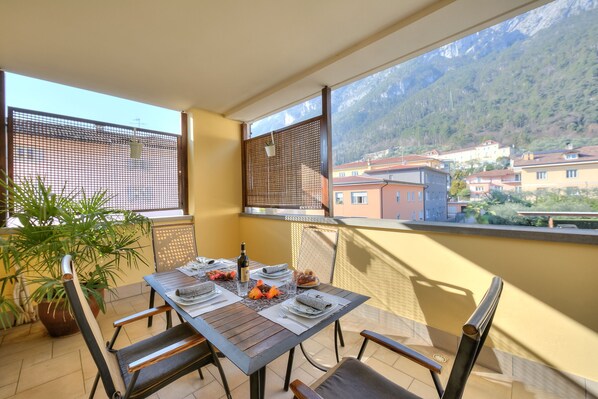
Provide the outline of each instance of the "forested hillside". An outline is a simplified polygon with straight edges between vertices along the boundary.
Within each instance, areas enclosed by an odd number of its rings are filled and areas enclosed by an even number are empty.
[[[417,153],[430,148],[449,150],[477,144],[486,138],[492,138],[504,144],[535,150],[554,148],[570,138],[577,145],[598,143],[598,11],[594,9],[581,15],[571,17],[527,39],[519,40],[512,38],[514,44],[476,59],[472,57],[449,58],[435,56],[417,58],[386,72],[368,94],[333,115],[335,164],[362,158],[365,152],[374,152],[390,148],[394,150]],[[364,141],[370,147],[364,149]]]
[[[453,150],[478,144],[489,137],[506,145],[514,145],[518,151],[562,148],[568,139],[576,146],[598,144],[598,0],[558,0],[549,4],[403,63],[332,91],[333,156],[335,165],[361,159],[368,154],[385,150],[386,157],[402,153],[421,153],[428,149]],[[290,122],[320,114],[319,101],[315,99],[255,124],[256,131],[267,132]]]

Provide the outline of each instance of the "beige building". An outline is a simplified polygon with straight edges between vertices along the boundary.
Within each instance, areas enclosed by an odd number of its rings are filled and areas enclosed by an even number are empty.
[[[457,163],[481,163],[495,162],[498,158],[505,157],[510,157],[512,154],[512,148],[507,146],[500,146],[500,143],[493,140],[486,140],[481,145],[453,151],[441,152],[434,150],[425,153],[422,155],[436,158],[445,161],[451,161]]]
[[[442,162],[432,157],[408,154],[400,157],[387,158],[363,161],[358,161],[335,166],[333,172],[333,178],[355,176],[361,175],[369,171],[384,169],[407,165],[410,166],[426,166],[437,169],[441,168]]]
[[[514,172],[520,174],[522,191],[553,190],[558,189],[573,193],[581,189],[587,189],[598,188],[598,146],[581,147],[574,149],[570,145],[568,149],[534,153],[525,153],[521,159],[516,160],[513,165]]]

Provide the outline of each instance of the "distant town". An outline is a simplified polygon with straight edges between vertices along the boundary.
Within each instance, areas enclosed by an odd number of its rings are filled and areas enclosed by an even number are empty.
[[[370,159],[338,165],[333,169],[333,183],[335,216],[357,217],[444,222],[468,222],[475,222],[476,206],[494,196],[505,198],[518,197],[521,204],[527,198],[536,198],[549,193],[559,195],[578,195],[598,188],[598,146],[574,147],[572,143],[567,143],[565,148],[539,152],[524,151],[517,154],[514,147],[502,145],[494,140],[487,140],[476,146],[447,152],[432,150],[420,155],[410,154],[389,158]],[[550,218],[560,214],[544,208],[545,213],[535,212],[540,216]],[[521,211],[518,216],[524,217],[530,213]]]

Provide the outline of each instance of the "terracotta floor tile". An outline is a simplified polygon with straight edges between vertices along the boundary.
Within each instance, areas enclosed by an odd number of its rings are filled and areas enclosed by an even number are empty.
[[[86,349],[86,345],[82,335],[79,333],[70,336],[60,337],[53,340],[53,350],[52,357],[55,358],[71,352],[77,352],[81,349]]]
[[[6,363],[3,358],[0,368],[0,388],[8,385],[16,384],[18,382],[21,370],[22,360],[14,362]]]
[[[10,399],[41,399],[56,398],[65,399],[78,398],[84,394],[83,378],[80,370],[74,372],[36,386],[28,390],[20,391]]]
[[[233,364],[227,359],[220,359],[223,369],[231,391],[235,388],[239,386],[250,379],[242,372]],[[221,384],[221,380],[220,375],[217,368],[213,364],[206,367],[215,379]]]
[[[0,399],[5,399],[11,397],[15,394],[17,386],[17,382],[13,384],[6,385],[4,386],[0,386]]]
[[[163,388],[157,392],[160,399],[180,399],[189,396],[194,399],[193,393],[210,384],[211,383],[216,381],[209,371],[203,369],[204,380],[200,379],[198,372],[192,372],[180,378],[176,381]],[[225,391],[221,388],[223,393]]]
[[[49,382],[76,372],[81,376],[80,384],[82,389],[83,385],[80,356],[78,351],[76,351],[39,363],[29,367],[23,367],[21,373],[17,390],[19,393],[30,389],[36,387],[45,385]]]
[[[409,391],[419,396],[423,399],[438,399],[438,394],[436,390],[433,386],[428,385],[416,379],[414,379],[412,383],[408,388]]]
[[[225,397],[225,392],[223,388],[217,380],[213,379],[211,383],[205,385],[201,388],[193,393],[193,397],[196,399],[201,399],[216,398]]]
[[[97,370],[80,334],[62,338],[50,338],[40,322],[0,332],[0,399],[45,398],[78,399],[87,397]],[[498,358],[502,374],[479,366],[475,366],[463,399],[521,399],[538,398],[597,399],[598,383],[562,373],[539,364],[499,354]],[[445,385],[453,363],[453,355],[429,345],[430,337],[427,328],[420,326],[410,332],[414,323],[372,308],[361,307],[355,312],[342,318],[346,347],[340,349],[341,354],[356,357],[363,341],[359,333],[363,329],[385,332],[401,342],[429,357],[439,352],[448,358],[441,379]],[[424,398],[437,398],[428,370],[414,363],[370,342],[362,359],[383,375]],[[196,372],[192,372],[149,398],[153,399],[198,399],[223,398],[225,394],[216,368],[211,365],[204,369],[205,380],[200,380]],[[144,294],[107,303],[106,314],[100,314],[97,319],[105,339],[109,340],[114,331],[112,321],[130,313],[147,308],[148,294]],[[284,354],[268,365],[266,395],[268,399],[291,399],[293,394],[282,390],[288,355]],[[328,364],[335,364],[333,327],[330,326],[305,343],[306,350],[318,360]],[[122,347],[165,330],[165,318],[161,315],[154,319],[154,326],[149,329],[143,321],[124,327],[115,347]],[[249,392],[249,378],[227,359],[221,359],[234,399],[246,399]],[[298,379],[309,385],[324,373],[309,365],[297,346],[291,380]],[[100,384],[96,398],[104,398],[105,394]],[[174,325],[179,323],[177,315],[173,315]]]

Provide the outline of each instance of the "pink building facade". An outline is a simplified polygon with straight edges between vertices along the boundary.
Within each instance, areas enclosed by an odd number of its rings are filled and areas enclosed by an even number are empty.
[[[372,177],[352,176],[341,178],[335,178],[333,191],[334,199],[334,216],[359,217],[382,219],[424,220],[424,185],[420,184],[395,181]]]

